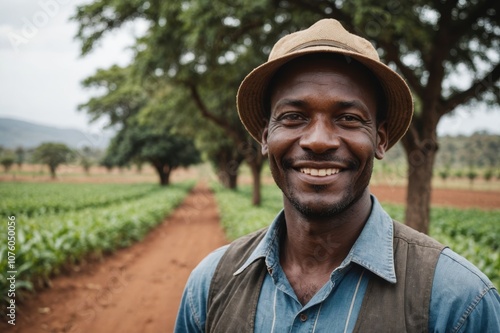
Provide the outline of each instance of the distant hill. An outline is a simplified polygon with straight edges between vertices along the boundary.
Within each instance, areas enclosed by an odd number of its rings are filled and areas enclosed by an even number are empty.
[[[26,121],[0,117],[0,145],[5,148],[14,149],[20,146],[27,149],[36,147],[42,143],[47,142],[56,142],[63,143],[72,148],[82,148],[86,146],[97,149],[102,149],[106,148],[112,136],[111,132],[88,133],[75,129],[65,128],[61,128],[37,124]]]

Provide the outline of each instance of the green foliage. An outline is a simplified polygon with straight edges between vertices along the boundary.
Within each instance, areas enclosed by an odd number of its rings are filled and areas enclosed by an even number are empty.
[[[412,195],[424,196],[422,183],[430,186],[435,151],[434,147],[437,120],[461,106],[481,101],[497,105],[500,100],[499,64],[496,55],[500,43],[498,11],[493,0],[461,1],[448,2],[427,0],[405,2],[369,0],[347,1],[343,0],[291,1],[235,0],[230,3],[220,0],[168,1],[146,2],[131,0],[96,0],[79,6],[73,19],[79,24],[76,38],[80,41],[82,54],[88,54],[109,31],[123,27],[126,23],[139,19],[148,23],[147,31],[137,39],[134,47],[136,54],[133,63],[134,72],[145,82],[156,81],[158,87],[173,89],[156,106],[160,106],[167,100],[175,101],[175,105],[167,110],[156,107],[156,118],[169,122],[172,118],[185,117],[179,110],[197,110],[196,116],[210,121],[220,127],[233,142],[233,148],[253,147],[244,151],[258,152],[259,148],[249,137],[238,120],[235,110],[234,99],[240,82],[252,69],[266,61],[273,45],[283,35],[305,28],[321,18],[336,18],[349,30],[372,41],[384,60],[404,76],[416,99],[416,111],[409,130],[403,139],[408,157],[412,154],[422,154],[425,173],[414,173],[409,165],[409,185]],[[410,219],[427,220],[429,202],[419,204],[409,196]],[[260,156],[253,153],[245,156],[247,162],[257,171]],[[169,113],[172,117],[163,117],[164,113]]]
[[[129,67],[122,67],[115,65],[107,69],[100,69],[92,76],[85,79],[82,84],[85,88],[97,90],[101,92],[101,94],[92,98],[84,104],[79,105],[78,109],[84,111],[91,116],[91,121],[103,118],[107,118],[110,125],[123,125],[129,117],[136,115],[147,102],[147,95],[145,91],[134,78]]]
[[[140,161],[148,162],[152,164],[159,175],[161,184],[168,184],[170,172],[176,168],[195,164],[200,161],[199,153],[195,147],[192,140],[174,133],[171,129],[160,129],[151,125],[138,123],[133,118],[128,121],[127,126],[121,129],[117,135],[112,141],[109,147],[104,161],[108,161],[114,165],[121,166]]]
[[[500,286],[500,240],[498,236],[500,232],[500,210],[488,211],[473,209],[462,209],[434,207],[431,210],[431,227],[430,234],[439,241],[466,258],[487,275],[497,287]],[[276,215],[282,208],[282,197],[281,192],[275,185],[265,185],[263,193],[264,200],[261,207],[250,206],[249,199],[251,194],[248,186],[242,186],[236,191],[231,191],[215,185],[213,187],[220,210],[222,224],[229,239],[234,239],[248,233],[267,226],[271,223]],[[383,207],[394,220],[404,221],[404,206],[400,205],[382,203]]]
[[[16,157],[16,163],[20,169],[25,160],[26,151],[25,150],[23,147],[17,147],[15,151]]]
[[[450,175],[450,171],[447,167],[446,169],[443,169],[439,171],[439,176],[440,176],[442,180],[446,180]]]
[[[49,184],[43,183],[17,183],[4,182],[0,188],[0,215],[4,216],[17,215],[24,215],[27,217],[39,217],[48,214],[54,214],[80,210],[85,208],[100,207],[140,198],[149,193],[152,194],[161,190],[157,185],[151,184],[85,184],[53,183]]]
[[[439,149],[436,156],[436,167],[451,170],[468,168],[471,164],[475,167],[482,168],[494,168],[500,165],[500,136],[498,135],[481,132],[477,132],[469,136],[462,135],[438,137],[438,141]],[[407,163],[402,145],[397,144],[384,157],[383,162],[393,166]]]
[[[269,186],[264,186],[262,204],[258,207],[252,206],[250,201],[251,195],[251,189],[247,186],[242,186],[235,190],[226,189],[219,185],[213,184],[212,189],[216,195],[216,200],[221,213],[221,223],[229,239],[233,240],[240,236],[264,227],[269,225],[280,210],[282,206],[282,199],[281,192],[275,190]]]
[[[68,147],[64,144],[60,143],[50,143],[44,143],[36,148],[33,154],[33,160],[43,164],[47,164],[50,170],[52,177],[55,178],[56,172],[57,167],[61,164],[67,163],[73,160],[75,156],[74,152]]]
[[[0,158],[0,165],[1,163],[6,173],[9,172],[10,168],[11,168],[15,161],[15,160],[14,156],[10,155],[5,155]]]
[[[494,175],[494,171],[491,169],[486,170],[483,174],[483,178],[487,181],[491,181]]]
[[[101,152],[88,146],[84,147],[78,151],[78,155],[79,163],[82,167],[87,175],[90,174],[90,169],[99,159],[101,155]]]
[[[465,168],[472,164],[473,166],[481,168],[488,168],[500,166],[500,136],[479,132],[469,136],[446,136],[438,138],[439,144],[439,150],[436,159],[437,166],[444,166],[448,165],[454,168]]]
[[[109,169],[115,166],[121,167],[132,163],[149,162],[155,167],[160,179],[160,184],[164,185],[168,184],[170,172],[177,167],[190,165],[199,162],[199,155],[192,140],[174,131],[171,124],[163,123],[159,125],[153,121],[146,121],[144,116],[152,109],[157,109],[164,113],[165,109],[157,96],[163,96],[164,91],[160,87],[170,90],[163,85],[154,85],[155,91],[151,92],[150,85],[139,82],[131,67],[120,67],[115,65],[106,70],[102,69],[92,76],[84,80],[83,85],[88,88],[98,88],[104,92],[100,95],[92,98],[86,103],[79,106],[80,110],[84,110],[92,116],[92,120],[108,117],[110,125],[116,125],[121,128],[110,144],[106,155],[101,160],[101,164]],[[84,168],[89,166],[87,154],[83,154],[81,163]]]
[[[473,182],[476,177],[477,179],[478,174],[474,169],[470,169],[466,174],[467,178],[469,179],[471,184],[473,183],[471,182]]]
[[[15,184],[24,186],[23,190],[31,192],[31,199],[22,196],[23,191],[13,191],[9,192],[13,205],[1,208],[9,216],[16,215],[16,267],[17,271],[16,288],[19,295],[25,290],[47,283],[51,276],[64,269],[65,265],[77,263],[90,257],[95,257],[129,245],[143,238],[148,231],[156,225],[180,203],[194,184],[190,182],[162,188],[157,186],[154,190],[151,185],[96,185],[86,184],[82,185],[56,184]],[[0,242],[0,271],[7,272],[7,242]],[[32,211],[31,216],[21,214],[15,200],[16,195],[20,201],[33,207],[24,211]],[[5,277],[0,277],[0,292],[5,296],[8,288]],[[81,194],[85,199],[72,207],[68,206],[70,199],[75,199]],[[7,235],[7,223],[2,223],[2,234]],[[42,206],[48,203],[53,206],[44,212]],[[95,195],[96,199],[91,198],[91,194]],[[41,201],[38,205],[37,200]]]

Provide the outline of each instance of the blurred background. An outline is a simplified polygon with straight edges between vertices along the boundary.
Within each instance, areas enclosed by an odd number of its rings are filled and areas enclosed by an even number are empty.
[[[216,195],[219,218],[228,240],[270,223],[282,203],[259,147],[245,131],[236,114],[235,97],[240,81],[254,68],[265,61],[273,45],[282,35],[306,28],[321,18],[336,18],[349,30],[373,42],[384,62],[400,73],[410,86],[415,100],[415,116],[407,135],[375,166],[371,189],[397,219],[450,245],[486,272],[498,287],[500,280],[500,117],[500,6],[498,1],[391,1],[383,3],[373,0],[345,1],[220,0],[164,1],[126,0],[23,0],[0,3],[0,163],[0,210],[4,216],[18,216],[16,259],[19,295],[29,295],[48,286],[53,277],[93,256],[100,257],[140,240],[202,182]],[[104,217],[119,212],[124,224],[110,229]],[[7,272],[6,244],[0,244],[0,269]],[[125,217],[139,212],[145,216],[133,220]],[[164,200],[175,203],[158,211]],[[0,285],[2,291],[9,286],[4,278]]]

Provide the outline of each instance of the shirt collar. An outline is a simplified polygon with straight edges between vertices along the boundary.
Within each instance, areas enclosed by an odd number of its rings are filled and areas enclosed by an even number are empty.
[[[396,283],[396,276],[394,262],[393,239],[393,224],[392,219],[384,210],[376,198],[372,194],[372,209],[369,217],[360,235],[341,265],[345,266],[351,262],[354,262],[391,283]]]
[[[372,209],[368,219],[360,235],[339,268],[345,267],[352,262],[356,263],[391,283],[396,283],[396,276],[394,266],[393,241],[393,227],[392,220],[389,215],[385,212],[376,198],[371,195],[372,203]],[[279,253],[279,236],[281,227],[284,220],[284,213],[282,210],[274,220],[267,231],[264,237],[246,261],[233,275],[237,275],[241,273],[249,266],[259,259],[265,259],[268,267],[272,267],[275,263],[271,253]]]

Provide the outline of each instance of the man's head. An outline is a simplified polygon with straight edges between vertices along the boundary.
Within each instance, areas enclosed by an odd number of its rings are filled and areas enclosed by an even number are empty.
[[[378,91],[378,84],[361,64],[326,53],[307,55],[290,61],[277,72],[270,85],[269,104],[270,111],[269,120],[263,132],[261,140],[263,153],[268,155],[271,171],[274,179],[285,195],[287,202],[304,216],[319,218],[328,218],[336,215],[352,205],[367,194],[366,190],[370,180],[373,167],[373,158],[383,158],[388,143],[387,139],[386,120],[377,119],[377,110],[383,106]]]
[[[308,54],[325,53],[335,54],[344,56],[346,61],[355,60],[364,66],[378,81],[385,97],[388,138],[388,149],[394,145],[405,133],[411,121],[413,110],[413,102],[409,88],[400,76],[380,61],[377,52],[370,42],[345,30],[338,21],[331,19],[325,19],[319,21],[307,29],[290,34],[284,37],[277,42],[270,53],[268,61],[255,69],[246,77],[240,86],[237,97],[238,112],[242,122],[249,132],[257,141],[261,142],[262,134],[268,120],[268,106],[265,100],[269,90],[269,84],[277,71],[285,64],[294,59]]]
[[[313,218],[330,218],[351,207],[355,210],[354,204],[368,195],[367,189],[371,176],[374,158],[382,158],[386,150],[395,144],[407,130],[411,120],[413,109],[411,93],[403,79],[380,61],[377,52],[367,40],[347,32],[337,21],[329,19],[319,21],[308,29],[285,36],[276,43],[266,63],[253,70],[240,85],[237,98],[238,110],[241,120],[251,135],[262,144],[262,152],[268,155],[273,176],[285,197],[285,207],[290,206],[303,215]]]

